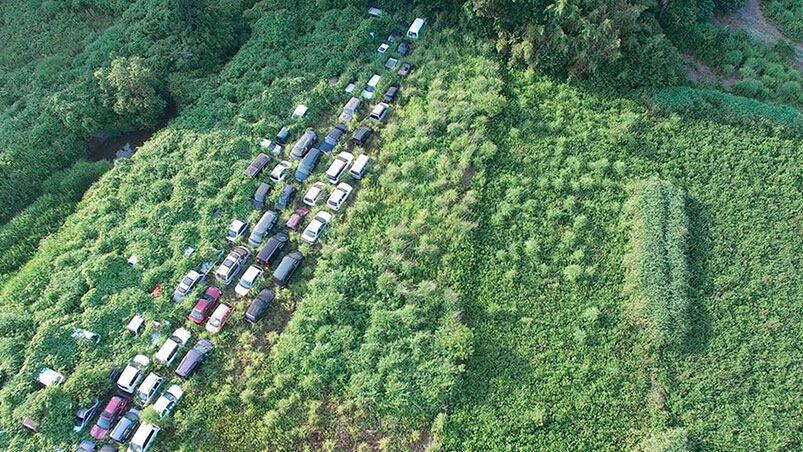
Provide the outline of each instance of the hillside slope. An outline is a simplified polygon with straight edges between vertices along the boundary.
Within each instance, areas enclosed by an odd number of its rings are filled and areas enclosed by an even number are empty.
[[[71,432],[72,412],[99,397],[105,401],[113,392],[108,373],[140,352],[150,356],[177,326],[191,327],[193,339],[212,338],[215,347],[194,378],[181,383],[187,393],[162,426],[154,450],[539,450],[634,449],[655,438],[672,437],[704,450],[796,449],[801,443],[801,377],[796,359],[802,279],[800,272],[803,149],[801,113],[714,92],[677,88],[626,98],[608,98],[504,64],[491,44],[468,33],[455,10],[433,17],[407,59],[415,68],[406,80],[386,71],[376,49],[383,38],[422,11],[394,10],[378,19],[347,3],[272,0],[247,11],[251,35],[212,83],[197,85],[193,103],[129,160],[118,164],[95,183],[59,232],[44,241],[34,258],[0,288],[0,449],[37,451],[70,446],[87,435]],[[335,123],[352,81],[359,91],[374,72],[383,75],[378,92],[397,82],[402,89],[385,126],[361,118],[348,124],[350,131],[369,123],[378,131],[366,151],[341,143],[335,151],[368,152],[374,162],[352,196],[316,246],[305,245],[294,232],[286,251],[300,249],[308,258],[288,289],[281,289],[262,323],[248,325],[241,315],[252,299],[223,294],[236,310],[223,332],[214,336],[185,320],[199,289],[179,305],[169,299],[175,283],[217,249],[231,249],[223,234],[232,217],[255,222],[260,214],[249,202],[258,183],[241,173],[259,151],[258,142],[288,125],[293,140],[309,127],[324,136]],[[690,334],[679,348],[657,348],[627,302],[622,262],[628,245],[624,206],[632,183],[658,176],[687,194]],[[61,387],[38,388],[35,373],[47,365],[67,376]],[[146,316],[145,332],[133,338],[123,329],[135,312]],[[72,340],[75,326],[101,334],[100,345]],[[38,420],[43,431],[33,435],[19,425],[26,416]],[[300,102],[310,107],[308,117],[291,121],[290,114]],[[330,154],[300,190],[323,178]],[[156,364],[152,369],[178,383],[171,369]],[[266,273],[259,287],[272,286]]]

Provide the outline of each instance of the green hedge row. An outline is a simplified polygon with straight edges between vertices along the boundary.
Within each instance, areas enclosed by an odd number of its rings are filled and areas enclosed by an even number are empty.
[[[653,335],[660,345],[681,345],[689,332],[689,282],[690,276],[687,259],[688,221],[685,211],[685,194],[669,182],[654,178],[633,184],[631,195],[624,206],[630,231],[629,241],[623,261],[625,272],[625,291],[631,298],[640,317],[650,325]]]

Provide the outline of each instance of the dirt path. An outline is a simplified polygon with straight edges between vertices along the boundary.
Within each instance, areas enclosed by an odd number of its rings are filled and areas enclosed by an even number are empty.
[[[734,85],[741,79],[736,76],[725,78],[717,75],[703,62],[693,55],[688,54],[681,55],[683,61],[682,66],[683,71],[689,80],[696,84],[703,83],[709,83],[713,85],[720,85],[729,90]]]
[[[754,38],[769,45],[773,44],[779,40],[784,39],[791,42],[796,51],[796,57],[798,69],[803,69],[803,43],[796,42],[786,36],[772,23],[767,20],[763,14],[760,5],[760,0],[747,0],[747,4],[743,8],[726,15],[715,16],[711,21],[715,25],[724,27],[734,30],[745,30]]]

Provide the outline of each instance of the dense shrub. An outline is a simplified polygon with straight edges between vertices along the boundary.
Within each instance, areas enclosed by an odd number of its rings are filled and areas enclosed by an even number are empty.
[[[689,275],[687,250],[688,246],[688,221],[685,211],[685,194],[668,182],[653,178],[643,182],[635,183],[625,207],[626,220],[630,230],[628,246],[623,261],[625,272],[625,293],[630,296],[639,314],[652,330],[652,334],[660,345],[681,345],[685,340],[689,330]]]

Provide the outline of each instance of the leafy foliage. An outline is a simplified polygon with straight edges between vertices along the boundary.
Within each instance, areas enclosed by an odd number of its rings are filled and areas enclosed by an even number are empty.
[[[113,110],[118,115],[132,118],[132,122],[138,127],[149,128],[154,126],[159,119],[163,116],[166,103],[156,92],[156,81],[151,71],[143,65],[143,59],[134,57],[130,59],[126,58],[119,58],[112,60],[110,68],[101,68],[95,71],[95,77],[105,101]]]
[[[636,309],[653,330],[659,345],[681,345],[688,334],[689,324],[688,316],[689,310],[689,274],[687,260],[688,221],[685,212],[685,194],[668,182],[654,178],[635,184],[625,207],[630,236],[623,262],[625,273],[625,293],[631,297]]]
[[[803,3],[799,0],[762,0],[763,10],[770,20],[777,24],[780,29],[792,39],[799,41],[803,41]]]

